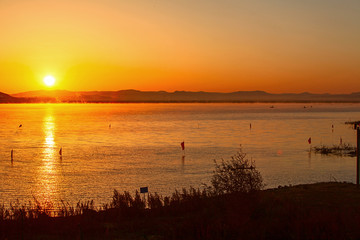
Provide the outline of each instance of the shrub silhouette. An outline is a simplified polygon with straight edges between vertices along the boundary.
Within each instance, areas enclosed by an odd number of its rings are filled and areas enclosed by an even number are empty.
[[[131,208],[135,209],[140,210],[145,208],[145,201],[142,200],[139,192],[137,191],[136,190],[135,195],[134,199],[128,191],[124,191],[124,194],[119,193],[116,189],[114,189],[114,193],[112,199],[112,201],[109,206],[105,205],[103,209],[107,209],[108,207],[112,208],[123,209]]]
[[[240,148],[236,155],[232,156],[230,160],[223,160],[218,164],[214,159],[215,165],[215,170],[212,172],[214,173],[211,179],[211,185],[210,189],[216,195],[229,193],[240,192],[248,193],[249,192],[262,189],[264,185],[262,177],[260,173],[256,168],[253,161],[251,161],[246,157],[246,153],[243,152],[241,148]]]

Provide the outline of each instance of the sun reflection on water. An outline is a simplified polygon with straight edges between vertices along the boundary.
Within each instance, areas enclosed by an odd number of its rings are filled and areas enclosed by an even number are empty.
[[[55,131],[56,129],[55,118],[49,109],[43,120],[42,128],[44,136],[44,140],[42,146],[42,152],[39,166],[37,176],[37,181],[36,198],[43,204],[47,204],[52,202],[56,202],[57,197],[58,193],[58,183],[59,159],[57,155],[57,145],[55,139]]]
[[[45,140],[43,144],[44,149],[43,154],[44,152],[44,159],[42,159],[46,161],[53,159],[54,157],[54,152],[56,144],[55,143],[54,138],[54,134],[55,126],[54,119],[53,115],[47,115],[44,119],[43,126],[43,130],[45,138]]]

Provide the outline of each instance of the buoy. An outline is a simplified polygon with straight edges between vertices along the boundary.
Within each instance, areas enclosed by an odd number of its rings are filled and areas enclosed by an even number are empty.
[[[11,153],[11,161],[13,161],[13,154],[14,152],[12,148]]]
[[[60,156],[62,156],[62,148],[60,148],[59,153]]]

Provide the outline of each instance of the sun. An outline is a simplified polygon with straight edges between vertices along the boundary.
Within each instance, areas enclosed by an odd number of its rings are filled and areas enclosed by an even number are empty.
[[[49,87],[53,86],[55,84],[56,80],[53,76],[49,75],[47,77],[46,75],[43,79],[44,84]]]

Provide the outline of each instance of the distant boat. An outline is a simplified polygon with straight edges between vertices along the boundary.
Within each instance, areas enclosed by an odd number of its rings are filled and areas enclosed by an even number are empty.
[[[271,108],[276,108],[273,106],[273,105],[269,107]]]
[[[19,127],[20,129],[22,126],[22,124],[20,124]]]

